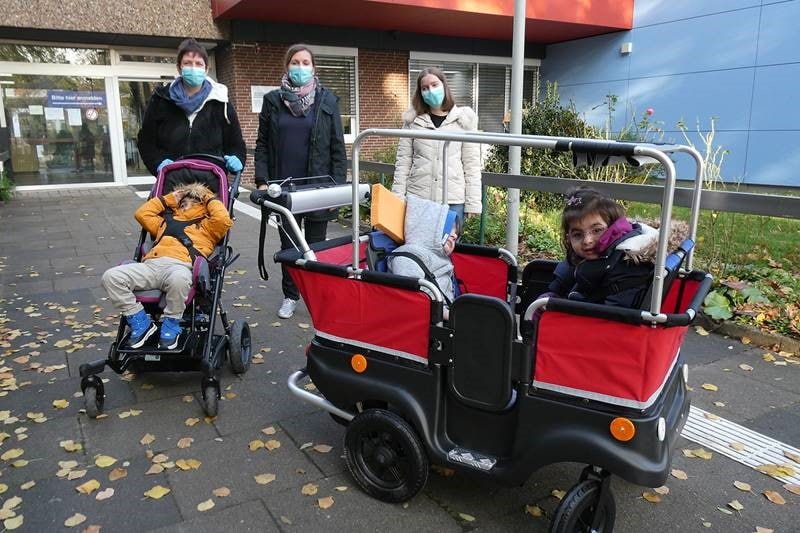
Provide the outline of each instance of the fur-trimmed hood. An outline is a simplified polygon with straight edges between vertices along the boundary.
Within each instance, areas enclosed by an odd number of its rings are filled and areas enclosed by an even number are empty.
[[[635,225],[640,227],[641,233],[626,239],[617,244],[615,249],[625,251],[625,259],[635,264],[643,263],[655,263],[658,245],[660,220],[653,220],[647,219],[646,223],[642,221],[631,221]],[[677,249],[680,245],[689,235],[689,226],[685,221],[677,220],[672,220],[670,224],[670,233],[667,248],[668,253]]]

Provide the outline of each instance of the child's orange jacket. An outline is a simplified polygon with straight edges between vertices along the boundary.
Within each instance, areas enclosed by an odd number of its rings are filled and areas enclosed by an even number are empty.
[[[171,257],[188,263],[192,262],[188,249],[177,239],[168,235],[159,240],[166,227],[164,215],[165,207],[173,210],[175,221],[202,220],[185,228],[186,235],[192,240],[194,248],[207,257],[233,224],[226,207],[222,202],[210,193],[203,198],[203,202],[195,205],[184,211],[180,211],[174,195],[171,193],[161,197],[152,198],[138,208],[134,216],[141,225],[158,243],[143,259],[148,259],[162,257]]]

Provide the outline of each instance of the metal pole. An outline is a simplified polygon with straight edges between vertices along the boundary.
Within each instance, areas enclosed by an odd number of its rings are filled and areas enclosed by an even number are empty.
[[[523,86],[526,4],[525,0],[515,0],[514,9],[511,90],[511,134],[521,134],[522,128],[522,90]],[[518,253],[519,215],[519,205],[520,193],[519,189],[507,189],[507,220],[506,247],[515,257]],[[509,146],[509,173],[513,175],[520,175],[521,163],[521,146]]]

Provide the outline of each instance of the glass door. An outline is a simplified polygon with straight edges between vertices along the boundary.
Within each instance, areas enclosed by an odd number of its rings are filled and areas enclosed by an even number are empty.
[[[103,79],[71,76],[40,76],[16,74],[3,77],[1,102],[9,137],[11,174],[17,186],[74,183],[112,182],[114,178],[112,170],[108,115],[108,102]]]
[[[137,146],[137,138],[147,106],[153,93],[163,82],[154,80],[119,80],[119,87],[123,137],[127,176],[150,176],[149,172],[141,160]]]

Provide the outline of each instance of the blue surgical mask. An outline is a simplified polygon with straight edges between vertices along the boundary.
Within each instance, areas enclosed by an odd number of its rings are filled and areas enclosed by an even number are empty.
[[[313,77],[313,67],[309,66],[293,65],[288,68],[288,77],[294,86],[302,86],[307,84]]]
[[[422,97],[426,104],[432,108],[440,108],[443,102],[445,94],[444,87],[441,85],[429,88],[429,90],[421,93]]]
[[[190,87],[198,87],[202,85],[204,81],[206,76],[205,69],[197,67],[190,67],[182,67],[181,71],[181,75],[185,83]]]

